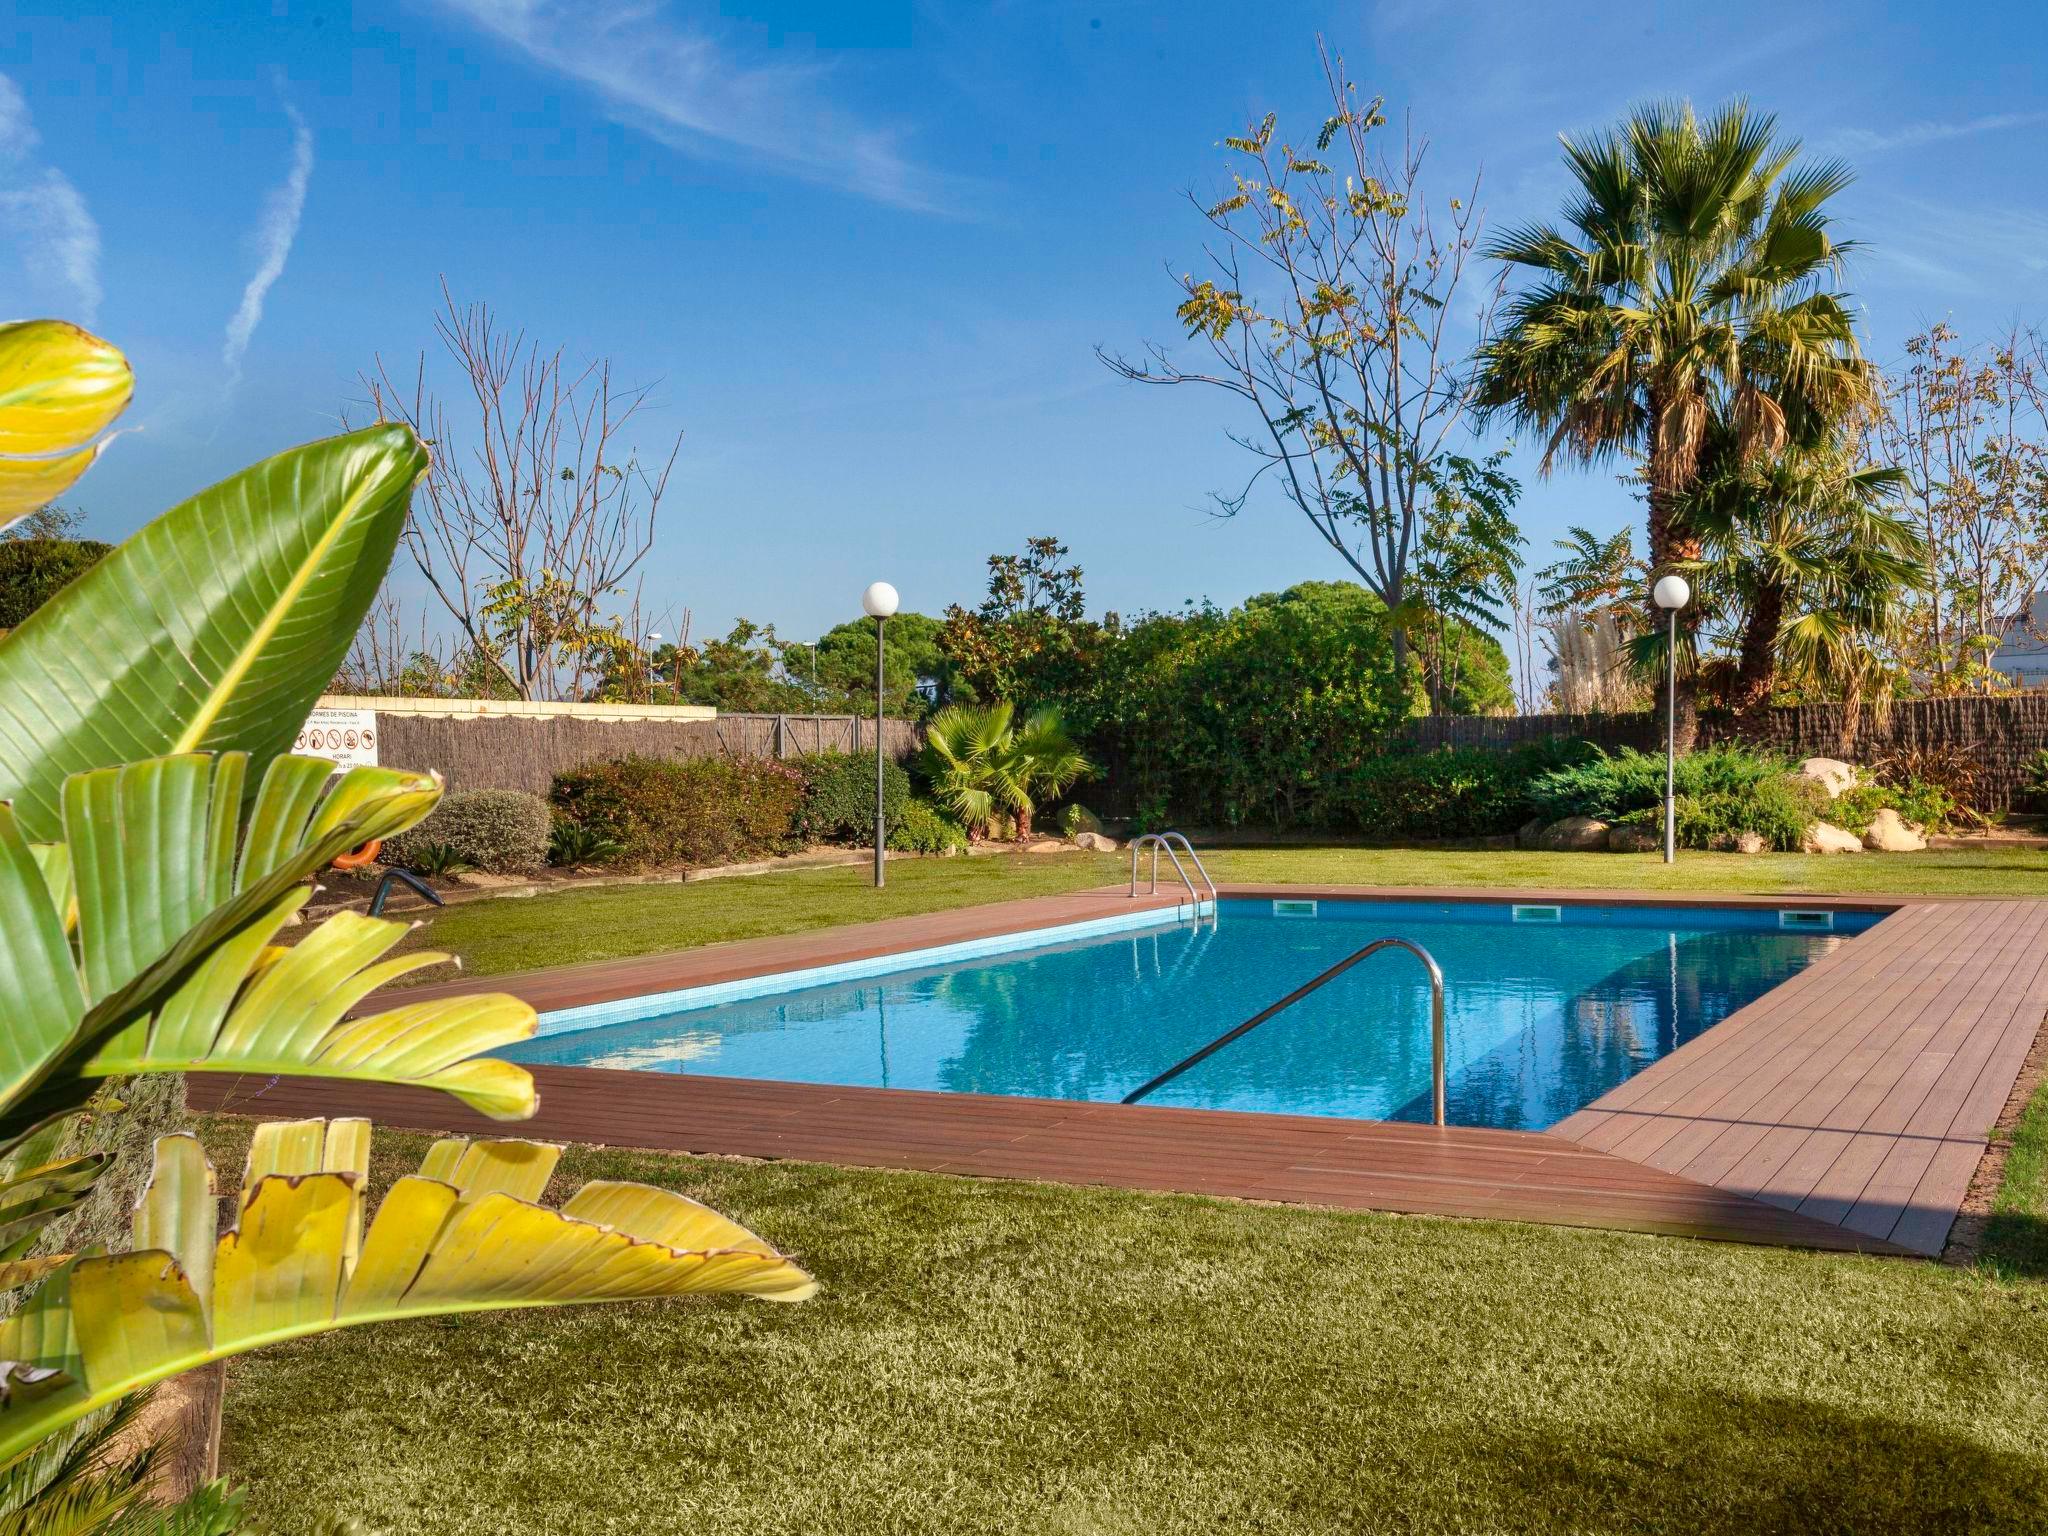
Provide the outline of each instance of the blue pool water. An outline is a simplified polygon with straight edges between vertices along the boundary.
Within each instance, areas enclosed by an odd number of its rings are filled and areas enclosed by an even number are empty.
[[[1836,913],[1831,932],[1783,931],[1777,911],[1563,907],[1553,920],[1517,920],[1508,906],[1322,901],[1311,915],[1280,915],[1272,901],[1225,901],[1215,919],[1168,923],[978,959],[928,965],[550,1034],[503,1053],[521,1061],[824,1083],[1112,1101],[1374,938],[1397,933],[1425,945],[1445,973],[1450,1122],[1539,1130],[1573,1112],[1876,921],[1875,915]],[[1384,950],[1160,1090],[1147,1102],[1228,1109],[1426,1121],[1430,1068],[1427,980],[1412,955]]]

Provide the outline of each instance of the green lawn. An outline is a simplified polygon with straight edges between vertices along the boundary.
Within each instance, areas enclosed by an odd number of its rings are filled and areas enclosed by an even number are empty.
[[[683,885],[625,886],[515,900],[474,901],[434,915],[418,941],[460,953],[469,972],[480,975],[637,954],[1110,884],[1129,879],[1127,856],[1077,854],[893,861],[884,891],[873,891],[866,869],[833,867]],[[1687,854],[1670,867],[1654,855],[1558,854],[1511,851],[1386,850],[1288,847],[1217,851],[1203,856],[1217,880],[1375,885],[1618,888],[1694,892],[2048,895],[2048,852],[1836,856]]]
[[[896,1533],[2040,1531],[2048,1519],[2048,1288],[1939,1267],[1540,1227],[1340,1213],[931,1176],[572,1150],[565,1173],[666,1183],[709,1201],[802,1255],[825,1284],[816,1301],[792,1308],[717,1299],[372,1327],[282,1346],[235,1363],[226,1402],[226,1467],[250,1485],[252,1510],[293,1531],[314,1511],[345,1512],[392,1533]],[[425,1138],[379,1136],[377,1178],[415,1166]],[[205,1127],[219,1166],[238,1170],[246,1124],[222,1119]]]

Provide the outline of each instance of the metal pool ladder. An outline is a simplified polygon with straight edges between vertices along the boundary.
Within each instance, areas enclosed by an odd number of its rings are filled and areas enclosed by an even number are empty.
[[[1388,936],[1369,943],[1314,978],[1124,1096],[1122,1103],[1132,1105],[1384,948],[1398,947],[1414,955],[1427,970],[1431,988],[1432,1100],[1433,1122],[1438,1128],[1446,1125],[1446,1051],[1443,972],[1425,948],[1405,938]]]
[[[1138,895],[1138,866],[1140,850],[1149,847],[1151,851],[1150,878],[1150,894],[1158,894],[1158,854],[1164,850],[1189,891],[1198,911],[1203,897],[1181,861],[1175,846],[1185,852],[1208,889],[1208,899],[1213,905],[1218,899],[1218,888],[1185,835],[1176,831],[1143,834],[1131,842],[1131,898]]]

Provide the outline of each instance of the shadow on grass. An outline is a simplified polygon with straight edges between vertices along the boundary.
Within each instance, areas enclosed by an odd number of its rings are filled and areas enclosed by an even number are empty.
[[[1992,1449],[1961,1435],[1880,1415],[1862,1415],[1791,1398],[1704,1394],[1673,1402],[1659,1423],[1623,1440],[1610,1436],[1584,1442],[1547,1436],[1500,1445],[1519,1512],[1546,1507],[1554,1512],[1555,1529],[1739,1533],[2015,1532],[2048,1529],[2048,1483],[2042,1459]]]
[[[1979,1264],[2004,1280],[2048,1281],[2048,1220],[2028,1212],[2005,1210],[1993,1212],[1985,1221],[1978,1259]]]

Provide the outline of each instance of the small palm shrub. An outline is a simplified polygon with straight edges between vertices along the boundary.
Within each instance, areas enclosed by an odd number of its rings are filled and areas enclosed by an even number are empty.
[[[574,866],[610,863],[625,853],[623,845],[582,824],[564,819],[556,819],[552,825],[548,857],[550,863],[557,866]]]
[[[887,845],[891,850],[927,854],[940,854],[965,847],[968,840],[966,829],[930,802],[920,799],[908,799],[887,824]]]
[[[553,820],[546,804],[535,795],[504,789],[481,789],[448,794],[426,819],[386,845],[386,860],[422,870],[426,848],[442,844],[458,864],[493,874],[523,874],[537,871],[547,864]]]
[[[444,878],[472,868],[450,843],[443,842],[426,842],[422,843],[408,843],[402,856],[386,853],[386,860],[431,878]]]
[[[798,766],[803,777],[804,795],[797,828],[806,841],[846,840],[872,843],[875,822],[876,778],[874,757],[830,751],[801,759]],[[893,829],[911,800],[911,776],[901,764],[885,760],[883,778],[884,823]]]
[[[800,845],[797,822],[804,795],[804,778],[793,765],[765,760],[714,758],[660,759],[628,757],[590,765],[555,777],[550,797],[558,820],[574,823],[624,851],[615,858],[621,864],[699,867],[784,853]]]
[[[940,712],[929,724],[922,766],[935,796],[965,825],[971,835],[983,835],[1002,818],[1014,815],[1016,836],[1028,838],[1039,800],[1054,797],[1095,770],[1065,731],[1057,710],[1037,710],[1018,726],[1010,702],[987,706],[954,706]]]

